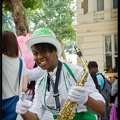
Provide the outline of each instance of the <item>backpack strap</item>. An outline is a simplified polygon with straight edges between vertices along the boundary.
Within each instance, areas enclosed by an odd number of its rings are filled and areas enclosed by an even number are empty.
[[[96,75],[101,75],[105,80],[105,77],[102,73],[98,72],[97,71]]]
[[[19,58],[19,86],[17,87],[20,87],[20,83],[21,79],[22,68],[23,64],[22,59]]]
[[[91,76],[92,77],[96,87],[101,94],[99,83],[98,85],[98,80],[96,75],[96,71],[94,71],[90,70],[89,72]]]
[[[75,78],[73,73],[69,67],[65,62],[62,62],[70,74],[76,82],[77,82],[76,78]]]
[[[95,74],[97,75],[101,75],[102,76],[104,80],[104,84],[102,90],[104,89],[106,82],[110,85],[111,85],[110,81],[106,78],[105,77],[103,74],[98,72],[98,73]]]
[[[99,72],[95,74],[97,75],[95,76],[100,75],[102,76],[104,80],[104,84],[102,89],[100,90],[103,90],[105,86],[105,78],[103,74]]]

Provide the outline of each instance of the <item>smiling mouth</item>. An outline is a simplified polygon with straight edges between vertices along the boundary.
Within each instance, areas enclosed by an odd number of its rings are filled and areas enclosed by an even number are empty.
[[[47,63],[45,59],[44,61],[42,61],[38,63],[40,67],[42,67],[46,66]]]
[[[43,61],[41,62],[39,63],[42,64],[43,64],[47,61]]]

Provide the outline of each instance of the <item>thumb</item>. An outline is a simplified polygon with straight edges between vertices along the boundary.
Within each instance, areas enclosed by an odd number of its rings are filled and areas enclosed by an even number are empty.
[[[25,93],[23,91],[20,96],[20,100],[23,101],[25,101]]]

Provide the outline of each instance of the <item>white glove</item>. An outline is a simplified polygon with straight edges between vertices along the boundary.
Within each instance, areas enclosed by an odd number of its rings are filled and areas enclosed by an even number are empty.
[[[88,98],[88,92],[85,88],[78,86],[72,86],[68,94],[68,99],[72,100],[72,101],[77,103],[80,104],[85,104],[87,102]]]
[[[16,108],[16,113],[21,114],[25,114],[30,107],[32,106],[32,102],[27,100],[25,100],[25,94],[26,93],[22,92],[18,102],[17,101]]]

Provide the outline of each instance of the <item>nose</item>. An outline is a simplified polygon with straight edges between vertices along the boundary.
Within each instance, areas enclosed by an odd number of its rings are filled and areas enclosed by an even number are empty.
[[[43,57],[43,56],[44,55],[39,53],[37,57],[39,58],[39,59]]]

